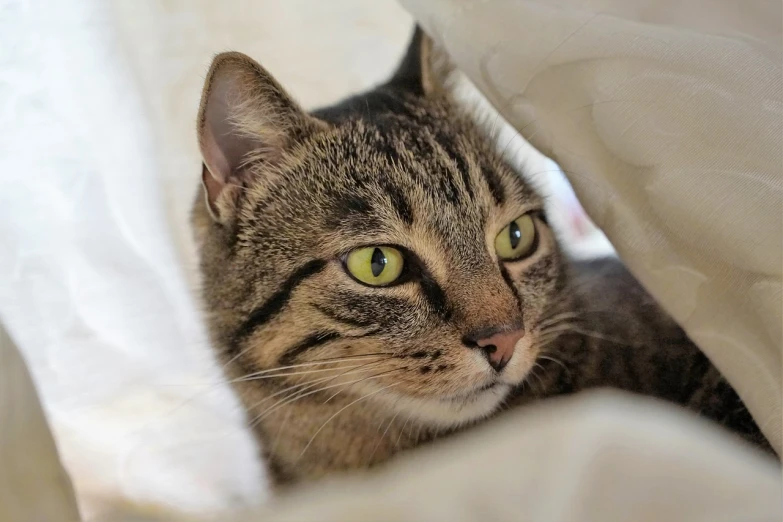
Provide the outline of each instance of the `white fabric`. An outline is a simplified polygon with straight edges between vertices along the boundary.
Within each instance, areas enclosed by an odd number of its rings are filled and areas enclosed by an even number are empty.
[[[494,105],[535,146],[562,166],[590,216],[602,228],[624,261],[647,288],[665,306],[734,385],[779,454],[783,421],[782,343],[783,285],[783,62],[783,5],[775,0],[436,0],[425,2],[401,0]]]
[[[5,188],[0,193],[0,318],[28,361],[77,492],[92,503],[119,497],[201,511],[216,510],[231,502],[257,501],[264,484],[251,437],[244,431],[238,403],[224,386],[213,386],[222,379],[211,358],[167,222],[161,172],[162,156],[152,118],[147,117],[151,96],[144,96],[124,50],[111,5],[100,1],[53,1],[44,9],[29,2],[0,1],[0,177]],[[180,190],[192,195],[190,184]]]

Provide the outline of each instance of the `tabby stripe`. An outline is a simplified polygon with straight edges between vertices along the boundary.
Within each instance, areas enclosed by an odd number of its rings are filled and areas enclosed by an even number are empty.
[[[310,305],[323,315],[324,315],[333,320],[353,327],[364,328],[378,324],[374,321],[363,320],[358,318],[345,316],[340,314],[333,310],[317,304]]]
[[[411,206],[404,193],[395,185],[387,181],[383,183],[383,187],[389,197],[393,207],[399,217],[406,225],[411,226],[413,223],[413,211]]]
[[[447,304],[445,293],[435,280],[432,277],[425,274],[421,279],[421,287],[425,298],[433,311],[445,320],[448,320],[451,314]]]
[[[459,171],[462,177],[463,184],[468,195],[469,201],[473,201],[475,197],[473,189],[471,183],[469,172],[466,165],[463,160],[462,164],[465,168],[461,168],[458,166]]]
[[[458,205],[461,203],[460,192],[451,171],[453,169],[445,168],[443,170],[443,176],[444,180],[441,182],[442,192],[441,196],[444,196],[451,204]]]
[[[522,309],[522,301],[518,291],[510,275],[505,267],[501,265],[501,273],[504,280],[511,290],[518,304],[518,307],[521,312]]]
[[[442,132],[436,130],[435,139],[436,141],[444,151],[455,163],[456,169],[461,176],[464,187],[470,201],[474,200],[474,193],[469,174],[469,166],[467,161],[459,152],[458,148],[453,147],[455,144]]]
[[[318,259],[309,262],[298,269],[287,279],[279,290],[274,294],[260,307],[251,312],[248,318],[236,331],[229,351],[231,355],[236,355],[239,351],[239,345],[259,327],[273,319],[286,305],[294,289],[307,278],[318,273],[326,267],[326,261]]]
[[[502,182],[496,171],[490,167],[483,167],[481,170],[487,183],[491,193],[497,205],[502,204],[505,200],[505,194]]]
[[[292,364],[298,356],[308,350],[326,343],[341,338],[340,334],[336,332],[318,332],[307,337],[299,343],[286,349],[279,360],[279,364],[284,366]]]

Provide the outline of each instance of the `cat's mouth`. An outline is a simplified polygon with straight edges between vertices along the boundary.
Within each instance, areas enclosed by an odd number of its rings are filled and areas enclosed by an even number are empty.
[[[483,418],[492,413],[505,399],[513,386],[501,379],[494,379],[456,394],[431,395],[418,397],[405,394],[392,392],[379,395],[378,398],[385,401],[390,407],[428,424],[446,428],[457,426]]]

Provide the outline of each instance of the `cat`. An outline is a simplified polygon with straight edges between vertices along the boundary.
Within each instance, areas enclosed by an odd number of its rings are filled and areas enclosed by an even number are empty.
[[[259,439],[274,482],[281,487],[344,470],[369,468],[403,451],[454,433],[529,401],[606,386],[666,399],[695,411],[770,451],[767,443],[736,393],[709,361],[616,259],[576,263],[565,257],[548,223],[542,197],[513,169],[471,117],[454,102],[444,78],[449,68],[435,51],[431,39],[417,28],[399,68],[386,83],[327,108],[305,113],[263,67],[241,53],[221,53],[214,60],[205,82],[197,123],[202,160],[202,182],[191,216],[199,252],[203,299],[211,341],[247,411],[248,422]]]

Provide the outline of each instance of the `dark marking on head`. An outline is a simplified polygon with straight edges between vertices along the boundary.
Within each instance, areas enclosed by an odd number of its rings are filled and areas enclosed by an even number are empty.
[[[300,355],[308,350],[326,343],[341,338],[340,334],[336,332],[318,332],[310,335],[300,342],[286,349],[283,353],[279,360],[280,364],[284,366],[292,364],[296,359]]]
[[[350,216],[355,215],[361,217],[365,217],[372,212],[372,207],[367,200],[354,194],[350,194],[339,201],[343,216]]]
[[[544,280],[548,281],[554,277],[558,268],[557,264],[557,259],[552,256],[544,256],[527,268],[525,274],[527,278],[535,280]],[[538,234],[536,237],[538,242]]]
[[[449,320],[452,314],[448,306],[446,296],[444,291],[432,277],[427,274],[422,274],[420,283],[424,296],[432,311],[444,320]]]
[[[505,282],[512,292],[518,304],[519,309],[521,310],[523,304],[518,290],[506,267],[501,265],[500,269],[503,278]]]
[[[467,196],[467,201],[472,201],[475,196],[469,172],[469,166],[463,154],[456,145],[453,139],[448,136],[441,129],[437,129],[434,133],[434,138],[437,143],[454,163],[456,171],[460,176],[464,190]]]
[[[504,187],[500,177],[493,167],[484,165],[481,170],[496,204],[501,205],[505,202],[506,198]]]
[[[429,373],[432,369],[432,367],[428,365],[427,365],[420,367],[420,373],[424,374]]]
[[[389,181],[387,179],[382,185],[392,204],[392,206],[400,220],[408,226],[413,225],[414,214],[410,203],[404,193],[399,188]]]
[[[234,334],[228,355],[236,355],[242,342],[252,334],[254,330],[273,319],[285,306],[296,287],[308,278],[320,272],[327,265],[325,260],[316,259],[309,262],[299,268],[285,281],[280,289],[276,292],[261,306],[254,310]]]
[[[333,320],[351,327],[366,328],[377,324],[376,320],[367,320],[367,318],[356,317],[347,315],[342,307],[335,309],[317,304],[311,304],[312,307],[324,315]]]
[[[362,293],[347,291],[339,291],[330,296],[329,303],[322,308],[334,309],[339,308],[343,311],[339,315],[345,319],[350,319],[364,326],[376,326],[390,333],[398,332],[401,318],[409,316],[412,310],[412,303],[405,299],[380,293]]]

